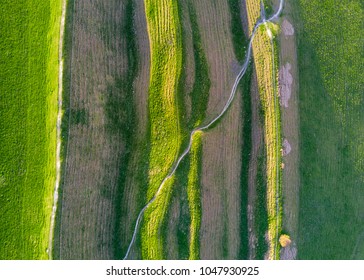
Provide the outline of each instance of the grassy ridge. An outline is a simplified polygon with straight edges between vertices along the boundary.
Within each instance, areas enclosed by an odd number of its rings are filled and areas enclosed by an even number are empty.
[[[182,46],[177,1],[173,0],[156,1],[150,0],[146,0],[145,5],[148,29],[151,47],[151,75],[149,91],[150,143],[151,141],[149,178],[150,178],[147,196],[147,200],[151,199],[155,194],[160,184],[170,169],[180,149],[181,139],[176,93],[182,65]],[[164,219],[171,194],[173,179],[172,177],[164,186],[156,200],[146,212],[144,216],[144,221],[141,232],[142,236],[142,255],[144,259],[163,259],[163,253],[162,247],[163,241],[159,236],[160,228]]]
[[[255,66],[257,74],[258,85],[262,106],[264,113],[264,127],[266,158],[267,194],[268,228],[268,236],[269,244],[268,257],[271,259],[279,258],[279,251],[278,236],[281,230],[281,202],[279,198],[278,203],[278,208],[277,210],[276,195],[280,197],[281,187],[281,152],[280,154],[281,141],[280,112],[278,98],[278,56],[276,47],[272,48],[271,42],[267,34],[267,27],[263,25],[257,31],[253,44],[253,50]],[[247,2],[248,13],[248,17],[251,29],[254,24],[257,17],[260,13],[260,1],[256,0],[251,0]],[[273,52],[275,60],[274,67],[273,66],[272,56]],[[277,28],[270,24],[270,31]]]
[[[46,259],[52,202],[52,198],[55,176],[56,129],[57,106],[59,22],[61,11],[61,2],[47,2],[35,4],[31,1],[3,1],[1,5],[2,20],[0,26],[1,41],[0,46],[1,59],[0,64],[0,75],[1,79],[0,90],[0,156],[2,160],[0,164],[0,202],[1,208],[0,239],[2,243],[0,254],[0,259]]]
[[[190,154],[190,168],[188,176],[188,180],[187,191],[188,195],[189,207],[191,217],[190,230],[190,235],[189,258],[191,260],[195,260],[200,259],[200,244],[199,240],[201,221],[201,213],[200,184],[201,165],[202,149],[202,132],[196,132],[193,136],[191,149]]]
[[[337,259],[364,258],[356,254],[355,248],[360,245],[363,228],[362,214],[364,209],[363,195],[364,171],[364,131],[363,127],[364,105],[363,37],[364,11],[363,2],[359,0],[349,1],[317,1],[300,0],[294,7],[300,11],[296,18],[298,42],[299,85],[300,135],[301,139],[300,152],[300,192],[298,258],[303,259]]]

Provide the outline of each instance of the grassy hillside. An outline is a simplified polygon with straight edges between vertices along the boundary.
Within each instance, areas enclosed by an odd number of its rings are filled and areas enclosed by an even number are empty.
[[[364,131],[363,127],[364,113],[364,72],[363,41],[364,9],[362,1],[300,0],[296,8],[299,12],[296,19],[298,34],[300,101],[300,170],[301,174],[298,253],[299,259],[338,259],[363,258],[364,255],[357,250],[362,244],[364,202],[362,198],[364,194],[363,186],[364,180]]]
[[[177,1],[173,0],[156,1],[152,0],[147,0],[145,4],[147,20],[151,49],[151,72],[149,92],[150,139],[151,145],[150,152],[149,175],[149,184],[147,196],[148,200],[154,196],[160,184],[170,169],[180,150],[181,139],[181,135],[176,94],[182,65],[182,45],[179,19]],[[163,252],[162,247],[163,241],[160,235],[160,229],[162,225],[170,199],[173,178],[167,181],[157,199],[145,213],[144,222],[141,230],[142,238],[142,256],[146,259],[159,259],[163,258]]]
[[[30,1],[6,1],[1,2],[1,9],[2,19],[0,25],[1,40],[0,45],[0,101],[0,206],[0,239],[2,243],[0,250],[0,259],[46,259],[53,191],[55,175],[56,127],[57,108],[59,23],[61,8],[61,1],[52,1],[37,3]]]
[[[268,240],[269,244],[268,255],[268,259],[275,259],[279,257],[279,253],[278,236],[281,230],[281,200],[276,200],[277,196],[280,197],[281,187],[281,132],[280,113],[278,97],[278,56],[276,47],[274,41],[272,46],[271,40],[268,34],[268,28],[272,32],[276,27],[272,24],[260,26],[253,41],[253,51],[255,67],[257,74],[258,86],[262,107],[264,114],[264,132],[266,156],[267,197],[268,225]],[[248,17],[251,31],[260,13],[260,1],[256,0],[249,0],[247,4]]]

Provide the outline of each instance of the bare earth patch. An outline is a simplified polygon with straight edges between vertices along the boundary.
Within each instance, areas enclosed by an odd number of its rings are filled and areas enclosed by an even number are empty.
[[[280,254],[280,256],[281,260],[295,260],[297,256],[297,248],[295,243],[293,241],[290,245],[285,247],[281,249]]]
[[[286,19],[284,19],[281,26],[282,31],[285,36],[293,36],[294,34],[294,29],[291,23]]]
[[[291,96],[291,89],[293,81],[293,78],[290,72],[292,67],[290,63],[287,62],[286,65],[281,67],[279,74],[280,97],[280,103],[282,107],[288,108],[288,101],[290,100]]]
[[[283,144],[283,149],[282,153],[284,157],[285,156],[288,155],[291,151],[292,149],[290,144],[287,139],[284,139]]]

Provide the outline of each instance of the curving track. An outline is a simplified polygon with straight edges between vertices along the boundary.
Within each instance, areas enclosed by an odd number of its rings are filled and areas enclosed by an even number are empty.
[[[237,87],[241,79],[245,74],[250,62],[252,47],[253,40],[258,28],[262,25],[266,25],[268,21],[271,22],[278,19],[283,9],[284,0],[280,0],[280,4],[278,9],[275,14],[268,19],[261,19],[256,23],[249,41],[248,49],[243,66],[236,78],[232,87],[230,95],[225,105],[220,113],[206,125],[195,128],[191,131],[190,136],[189,143],[187,147],[184,151],[178,158],[172,168],[168,174],[163,180],[160,185],[157,191],[151,200],[143,207],[138,216],[136,222],[131,242],[130,242],[126,253],[124,259],[125,260],[128,258],[131,248],[135,241],[139,226],[143,215],[145,211],[155,200],[164,186],[165,182],[173,176],[180,163],[189,152],[191,148],[193,135],[195,132],[207,130],[209,128],[221,118],[228,109],[234,98],[236,93]],[[268,34],[271,39],[271,42],[274,42],[270,31],[268,27],[267,30]],[[276,197],[276,201],[278,202],[279,198],[280,197]],[[276,100],[276,97],[273,99]]]

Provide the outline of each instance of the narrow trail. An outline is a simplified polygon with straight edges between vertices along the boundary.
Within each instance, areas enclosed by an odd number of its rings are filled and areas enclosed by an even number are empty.
[[[58,107],[56,129],[56,166],[56,178],[54,188],[53,200],[53,204],[51,218],[50,230],[49,234],[48,247],[47,251],[49,259],[52,259],[53,249],[53,243],[55,222],[55,218],[57,210],[58,201],[59,193],[59,188],[61,172],[61,158],[60,154],[61,150],[61,135],[62,113],[62,105],[63,97],[62,99],[63,89],[63,42],[65,21],[66,7],[66,0],[62,0],[62,8],[60,21],[59,42],[58,61],[59,65],[58,74]]]
[[[228,99],[225,105],[220,113],[206,125],[195,128],[191,131],[189,139],[189,143],[187,147],[184,151],[178,158],[166,177],[162,181],[157,191],[151,200],[143,207],[138,216],[136,222],[134,229],[133,235],[128,247],[127,251],[123,260],[125,260],[128,258],[131,248],[135,241],[139,226],[143,215],[147,208],[154,202],[161,191],[166,181],[171,178],[174,174],[180,163],[184,158],[191,150],[193,136],[195,132],[207,130],[209,128],[221,118],[228,109],[232,102],[234,98],[236,93],[237,87],[241,79],[244,75],[249,65],[252,51],[252,43],[258,28],[262,25],[273,21],[279,17],[283,9],[283,4],[284,0],[280,0],[280,4],[279,8],[276,13],[267,20],[263,19],[258,20],[258,21],[255,25],[250,38],[247,52],[244,63],[240,71],[235,80],[231,91]],[[268,29],[268,35],[272,37],[271,31]]]

